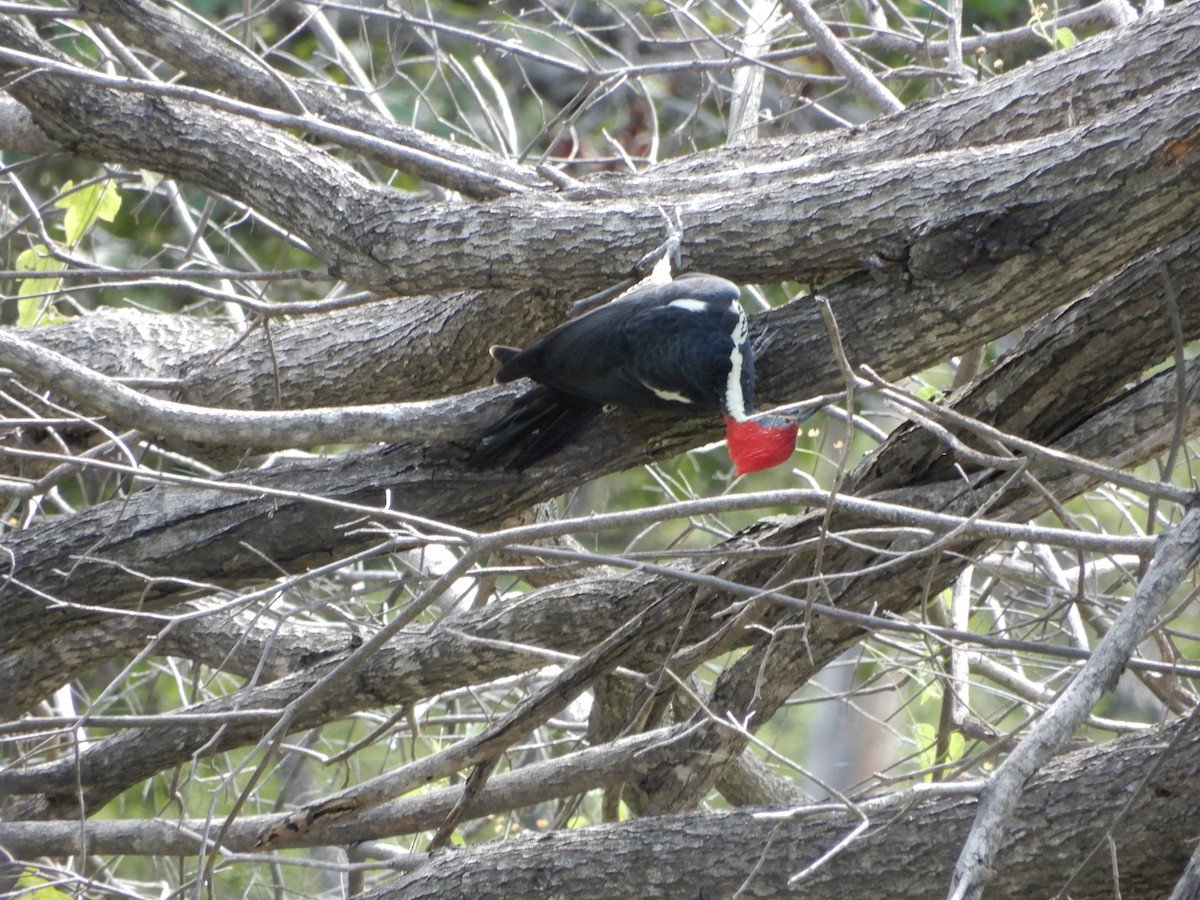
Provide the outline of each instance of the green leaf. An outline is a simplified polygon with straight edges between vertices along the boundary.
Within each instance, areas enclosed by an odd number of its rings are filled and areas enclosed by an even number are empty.
[[[966,746],[966,741],[964,736],[958,731],[953,731],[950,736],[947,753],[947,762],[953,762],[962,758],[965,752]]]
[[[914,760],[919,770],[929,769],[938,764],[937,751],[938,728],[931,723],[916,723],[915,728],[915,740],[919,750]],[[952,731],[949,736],[946,755],[941,762],[947,764],[961,759],[965,752],[966,745],[965,738],[957,731]],[[933,772],[927,772],[922,778],[927,782],[932,782]]]
[[[1055,33],[1055,41],[1058,49],[1068,49],[1077,43],[1077,38],[1071,29],[1067,28],[1058,28]]]
[[[113,221],[121,206],[121,196],[114,182],[110,179],[105,179],[87,187],[73,191],[73,182],[68,181],[63,187],[64,196],[56,202],[56,206],[66,210],[64,226],[66,244],[73,248],[99,219],[108,222]]]
[[[915,699],[919,707],[923,708],[930,703],[940,704],[943,694],[943,685],[940,680],[934,679],[924,685],[920,692]]]
[[[21,280],[17,287],[18,305],[17,326],[23,328],[31,328],[41,324],[50,324],[61,319],[53,314],[50,308],[55,295],[61,287],[61,279],[56,278],[34,277]],[[64,269],[64,263],[50,255],[48,248],[40,244],[23,251],[17,258],[16,267],[19,271],[42,272],[56,272]]]
[[[21,890],[18,894],[27,900],[59,900],[70,895],[60,890],[35,871],[28,868],[17,881],[17,885]]]
[[[918,747],[918,752],[914,761],[919,770],[929,769],[936,764],[936,744],[937,730],[934,725],[927,723],[917,723],[915,727],[915,740]],[[932,781],[932,773],[927,773],[923,776],[925,781]]]

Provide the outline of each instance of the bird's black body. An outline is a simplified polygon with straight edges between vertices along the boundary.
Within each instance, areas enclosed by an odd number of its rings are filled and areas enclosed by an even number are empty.
[[[733,336],[744,316],[738,301],[739,289],[729,281],[709,275],[686,275],[665,284],[639,288],[629,294],[555,328],[522,351],[496,347],[493,352],[502,363],[495,380],[501,384],[525,376],[571,396],[638,410],[704,415],[721,412],[735,344]],[[740,351],[745,362],[741,369],[741,397],[753,396],[752,351],[743,335]]]
[[[741,422],[750,414],[754,387],[753,352],[748,340],[746,317],[738,301],[740,290],[730,282],[712,275],[690,274],[665,283],[638,287],[621,297],[557,327],[523,350],[500,346],[492,348],[492,355],[502,363],[495,380],[501,384],[527,376],[540,384],[516,400],[508,415],[488,430],[470,462],[481,468],[509,456],[509,467],[522,468],[560,448],[592,417],[608,404],[636,410],[703,416],[721,413]]]

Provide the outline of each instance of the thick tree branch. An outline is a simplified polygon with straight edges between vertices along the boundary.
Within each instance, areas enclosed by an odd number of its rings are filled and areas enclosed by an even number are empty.
[[[486,863],[494,857],[546,860],[537,877],[560,879],[586,873],[585,882],[569,882],[573,896],[675,896],[702,873],[707,888],[729,895],[750,878],[746,896],[777,896],[792,874],[840,838],[858,817],[852,812],[828,805],[810,810],[764,809],[639,820],[539,836],[537,841],[496,842],[435,856],[417,871],[386,886],[375,896],[474,896],[475,884],[454,882],[469,872],[497,874]],[[1155,730],[1063,756],[1034,778],[1018,810],[1023,835],[1005,846],[1006,864],[990,887],[997,897],[1019,897],[1046,891],[1044,861],[1051,857],[1064,877],[1091,852],[1135,789],[1150,776],[1116,832],[1124,896],[1164,895],[1188,858],[1189,847],[1178,839],[1179,825],[1200,816],[1198,793],[1187,788],[1200,761],[1200,735],[1191,716]],[[863,865],[879,874],[877,896],[909,898],[945,878],[958,838],[967,831],[978,804],[971,798],[941,797],[908,795],[863,802],[874,827],[844,854],[820,869],[803,885],[806,895],[816,898],[852,896],[861,884]],[[672,747],[656,732],[496,777],[472,813],[482,815],[578,790],[582,773],[602,780],[609,771],[626,774]],[[444,788],[383,805],[354,823],[331,823],[326,831],[299,838],[301,847],[320,839],[344,843],[425,830],[450,808],[460,788]],[[204,822],[90,821],[82,826],[93,853],[188,854],[197,852]],[[0,823],[0,842],[19,856],[76,853],[80,823]],[[1072,884],[1072,896],[1095,896],[1111,890],[1111,870],[1105,853]],[[256,832],[269,816],[240,819],[227,834],[225,847],[233,851],[250,849]],[[493,886],[509,895],[524,895],[534,890],[528,865],[501,867],[505,880]]]
[[[619,782],[645,771],[652,761],[681,760],[674,752],[671,733],[665,730],[653,733],[640,734],[599,747],[582,749],[558,758],[495,776],[470,811],[475,818],[548,801]],[[328,820],[321,829],[294,836],[289,843],[294,846],[319,846],[327,843],[344,844],[431,829],[441,822],[462,796],[461,786],[435,788],[369,809],[350,821]],[[197,835],[209,832],[204,823],[193,821],[162,830],[145,822],[106,823],[95,819],[88,823],[87,841],[93,853],[121,852],[133,838],[151,836],[149,842],[139,841],[139,852],[157,855],[188,854],[198,850]],[[79,838],[78,823],[0,823],[0,846],[18,856],[73,853]],[[228,832],[223,846],[231,851],[253,851],[261,833],[279,820],[276,814],[240,818]]]
[[[13,568],[0,599],[13,626],[5,632],[12,648],[41,639],[48,628],[78,627],[100,621],[97,613],[46,604],[46,597],[79,603],[101,595],[114,609],[129,603],[168,603],[189,585],[161,580],[147,587],[145,577],[164,574],[163,540],[173,533],[190,543],[186,557],[170,561],[173,578],[205,583],[220,571],[222,584],[273,575],[275,565],[292,566],[363,547],[363,538],[342,530],[320,506],[299,501],[258,501],[224,492],[166,486],[81,512],[68,520],[15,535],[7,543]],[[452,445],[399,445],[331,460],[291,463],[227,479],[243,488],[252,484],[372,506],[382,503],[386,486],[395,505],[413,514],[480,527],[599,475],[672,453],[714,435],[702,422],[621,415],[604,416],[583,445],[572,447],[521,477],[502,472],[470,473],[461,468],[464,451]],[[979,415],[1034,440],[1052,440],[1120,386],[1166,356],[1173,344],[1158,268],[1165,265],[1180,286],[1195,282],[1200,268],[1200,230],[1094,288],[1078,319],[1023,363],[1035,369],[1018,391],[980,391]],[[841,322],[875,322],[866,333],[847,329],[846,348],[852,362],[868,359],[887,378],[925,365],[927,347],[942,340],[969,347],[989,316],[1004,322],[1004,308],[944,315],[932,331],[879,291],[870,290],[877,318],[858,319],[834,306]],[[815,393],[837,388],[841,381],[821,327],[801,324],[820,315],[800,301],[767,319],[814,348],[808,352],[763,354],[764,397],[778,396],[791,378],[809,378]],[[884,453],[855,490],[860,494],[906,483],[911,478],[944,477],[928,467],[952,463],[936,440],[924,437],[902,454]],[[1188,302],[1181,310],[1186,335],[1198,334],[1200,310]],[[1137,447],[1132,432],[1111,445]],[[867,340],[873,355],[861,352]]]
[[[191,602],[155,615],[114,617],[97,626],[55,637],[0,660],[0,682],[8,686],[0,698],[0,720],[9,721],[19,718],[57,690],[102,663],[131,658],[153,641],[153,654],[188,659],[246,679],[261,677],[273,681],[304,670],[321,659],[343,653],[356,642],[357,636],[346,628],[324,627],[279,619],[259,608],[244,609],[208,600]]]
[[[1184,5],[1099,39],[1112,47],[1149,41],[1160,50],[1160,81],[1137,102],[1107,110],[1092,121],[1065,128],[1051,141],[1021,139],[989,148],[989,179],[981,185],[974,148],[931,153],[835,175],[783,171],[760,187],[742,185],[735,195],[694,182],[664,187],[654,201],[680,207],[688,232],[684,265],[751,282],[800,278],[859,270],[864,259],[904,268],[918,278],[945,278],[947,261],[956,267],[1017,250],[1016,235],[995,234],[995,224],[1022,210],[1027,233],[1031,211],[1042,223],[1023,239],[1038,239],[1050,224],[1078,232],[1071,219],[1122,194],[1154,207],[1127,222],[1172,219],[1176,198],[1194,193],[1191,153],[1177,153],[1200,123],[1194,71],[1184,65],[1197,37]],[[422,203],[372,185],[329,157],[271,128],[255,130],[253,140],[229,140],[241,133],[226,114],[203,104],[118,90],[134,86],[90,74],[82,82],[56,53],[5,19],[0,22],[0,73],[16,76],[8,90],[29,108],[42,128],[86,156],[131,165],[148,166],[242,200],[279,221],[290,222],[340,276],[356,283],[411,293],[469,287],[517,287],[531,283],[568,285],[575,289],[625,276],[629,257],[637,258],[658,240],[660,215],[652,202],[624,200],[625,190],[596,185],[578,203],[540,196],[482,204]],[[1064,70],[1091,52],[1074,48],[1057,61]],[[971,90],[996,95],[1005,90],[1003,77]],[[28,60],[40,55],[55,71],[32,69]],[[337,197],[337,216],[326,215],[329,197]],[[981,218],[990,220],[991,236],[980,236]],[[1064,219],[1062,204],[1069,197],[1074,214]],[[1138,174],[1115,182],[1114,170]],[[222,135],[222,141],[205,142],[203,135]]]
[[[187,441],[268,449],[335,443],[377,443],[385,440],[423,442],[467,440],[479,432],[480,409],[467,398],[385,405],[301,409],[275,412],[211,409],[154,398],[123,385],[56,352],[38,346],[13,332],[0,331],[0,361],[36,382],[53,386],[125,427]]]
[[[822,811],[748,810],[638,820],[538,836],[538,840],[499,842],[433,857],[427,865],[368,894],[374,900],[428,897],[470,897],[486,889],[508,896],[563,891],[582,897],[635,896],[655,898],[708,893],[724,896],[777,897],[786,891],[791,877],[843,837],[859,821],[855,812],[826,807]],[[1022,836],[1004,844],[1005,864],[989,887],[989,896],[1018,898],[1055,892],[1062,884],[1046,884],[1047,870],[1060,871],[1063,883],[1105,838],[1112,823],[1122,896],[1162,896],[1169,892],[1192,849],[1184,836],[1200,812],[1200,794],[1190,786],[1200,762],[1200,730],[1193,715],[1157,730],[1064,756],[1035,778],[1017,811]],[[870,872],[872,897],[907,899],[929,894],[930,884],[943,883],[977,807],[974,799],[930,799],[911,807],[912,797],[903,795],[864,805],[872,828],[798,886],[808,898],[843,898],[862,894],[864,872]],[[1097,854],[1070,885],[1073,897],[1111,896],[1114,888],[1109,852]],[[1130,791],[1138,791],[1138,800],[1124,810]]]
[[[803,238],[788,237],[790,270],[828,275],[845,267],[821,257],[838,248],[849,250],[856,269],[864,258],[928,277],[936,260],[936,281],[911,287],[905,304],[894,302],[900,285],[863,279],[831,293],[841,317],[861,324],[855,354],[892,378],[878,343],[891,339],[912,346],[908,329],[916,322],[940,320],[926,360],[966,351],[967,345],[946,333],[964,297],[974,298],[989,334],[1013,329],[1172,236],[1174,226],[1152,207],[1114,206],[1111,192],[1070,212],[1029,213],[1039,194],[1025,172],[1015,206],[1001,197],[965,199],[944,217],[921,199],[920,235],[903,238],[901,217],[875,177],[896,171],[941,195],[947,158],[930,150],[964,149],[973,168],[979,148],[1024,140],[1046,173],[1063,166],[1064,129],[1080,129],[1116,110],[1149,106],[1153,92],[1194,71],[1200,55],[1200,36],[1183,4],[1161,17],[1151,17],[1133,28],[1091,40],[998,79],[875,123],[860,134],[834,139],[775,142],[736,152],[720,150],[664,164],[637,178],[621,178],[620,195],[643,194],[653,225],[640,218],[605,222],[605,239],[588,272],[565,277],[562,246],[554,246],[555,278],[541,283],[546,303],[527,292],[531,261],[509,255],[531,245],[507,230],[502,254],[480,244],[491,265],[511,259],[522,278],[520,295],[456,294],[349,311],[273,327],[269,343],[261,330],[242,343],[215,333],[211,340],[233,346],[226,353],[186,354],[186,365],[165,357],[150,377],[180,378],[187,403],[248,408],[331,406],[370,396],[383,403],[416,400],[477,387],[490,375],[484,348],[500,333],[520,344],[558,320],[562,302],[624,275],[645,247],[659,240],[657,204],[712,194],[717,199],[755,185],[780,197],[812,196],[820,214],[798,216]],[[261,183],[290,185],[252,195],[255,178],[220,187],[298,228],[310,244],[322,246],[348,233],[345,204],[330,210],[328,196],[353,198],[369,188],[340,183],[340,164],[312,157],[323,176],[297,176],[257,153],[272,174]],[[722,198],[720,220],[735,227],[700,265],[757,282],[772,277],[764,235],[791,230],[790,214],[764,227],[756,200],[745,216],[731,216]],[[796,310],[763,318],[761,327],[788,335],[787,365],[771,367],[789,387],[767,378],[767,397],[776,402],[802,396],[814,365],[827,375],[822,331],[812,331],[813,343],[794,336],[789,324],[806,327],[816,321]],[[781,186],[796,174],[861,185],[862,196],[852,211],[836,207],[816,188]],[[106,118],[96,139],[137,141],[156,131],[131,116],[122,129]],[[69,355],[85,351],[84,363],[108,374],[125,375],[74,343],[57,344],[59,329],[34,336]],[[1019,253],[1021,265],[981,279],[975,265],[1035,245],[1038,252]],[[214,158],[177,173],[203,182],[210,166],[229,174],[245,164]],[[872,219],[884,226],[884,235],[849,237],[834,230]],[[470,221],[481,205],[438,206],[439,217]],[[1097,184],[1107,192],[1117,172],[1135,170],[1135,156],[1107,168]],[[297,143],[277,152],[303,167],[316,150]],[[1190,155],[1169,152],[1150,165],[1182,170],[1190,166]],[[704,223],[689,211],[686,256]],[[1166,185],[1151,193],[1156,202],[1172,202],[1179,195]],[[929,170],[918,175],[903,161],[928,156]],[[441,271],[453,274],[464,248],[459,244]],[[225,120],[212,125],[224,136],[243,131]],[[339,234],[326,240],[305,231],[327,226]],[[585,214],[587,204],[567,203],[564,215]],[[1115,59],[1127,60],[1120,79],[1110,78]],[[530,209],[536,228],[556,220]],[[325,259],[342,268],[340,253],[358,253],[351,247]],[[626,236],[633,240],[627,253],[612,251]],[[91,329],[86,318],[65,327],[69,330]],[[137,164],[152,166],[153,144]],[[1149,232],[1134,238],[1137,222],[1148,223]],[[377,236],[357,246],[371,254]],[[940,264],[953,257],[964,272]],[[312,378],[312,366],[321,366],[323,378]],[[1141,129],[1132,134],[1148,150]],[[148,340],[135,332],[127,341]],[[1045,136],[1053,146],[1036,145]]]
[[[366,149],[364,155],[380,163],[474,198],[495,197],[511,193],[516,187],[533,188],[546,184],[530,167],[513,164],[496,155],[442,139],[383,117],[363,102],[351,102],[326,85],[288,77],[266,66],[256,55],[223,33],[202,31],[148,0],[86,0],[79,9],[85,18],[108,27],[124,40],[143,48],[197,78],[206,86],[233,95],[244,101],[292,113],[311,114],[344,128],[381,138],[381,142]]]
[[[748,896],[776,895],[792,874],[841,837],[858,816],[829,804],[811,810],[765,809],[640,820],[542,836],[534,846],[522,841],[492,843],[430,858],[420,870],[385,887],[377,896],[411,896],[416,884],[443,896],[470,896],[471,887],[453,888],[453,880],[466,870],[486,871],[486,859],[534,853],[547,859],[541,877],[575,877],[584,865],[589,881],[571,886],[579,897],[634,893],[640,896],[676,896],[691,874],[702,872],[709,887],[732,892],[754,871]],[[1005,845],[1006,864],[989,887],[999,897],[1019,897],[1046,890],[1044,861],[1051,856],[1064,877],[1086,859],[1118,816],[1121,827],[1116,831],[1123,893],[1131,896],[1164,895],[1188,857],[1188,843],[1178,840],[1179,826],[1200,815],[1196,791],[1187,788],[1200,761],[1200,735],[1193,715],[1158,729],[1073,753],[1051,763],[1032,780],[1017,812],[1023,833]],[[861,803],[875,827],[803,884],[807,897],[843,897],[861,882],[863,865],[888,875],[879,879],[879,896],[905,898],[945,878],[959,835],[965,835],[978,806],[973,799],[938,798],[934,790],[928,799],[906,794]],[[615,775],[626,777],[673,748],[659,731],[497,776],[471,812],[478,816],[571,793]],[[426,830],[451,808],[461,788],[439,789],[386,804],[351,822],[338,822],[296,840],[299,847],[329,841],[341,844]],[[81,826],[93,853],[195,854],[205,822],[90,821]],[[80,823],[0,823],[0,843],[20,857],[77,853]],[[1111,869],[1104,853],[1072,883],[1072,896],[1095,896],[1111,888]],[[239,819],[226,835],[225,849],[247,851],[269,815]],[[525,866],[512,867],[500,890],[525,894]],[[629,861],[630,852],[659,860],[647,869]],[[1131,790],[1140,790],[1140,799],[1124,811]]]

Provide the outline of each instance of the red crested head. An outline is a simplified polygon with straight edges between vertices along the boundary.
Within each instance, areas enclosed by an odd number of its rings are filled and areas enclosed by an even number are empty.
[[[739,421],[727,415],[725,419],[727,432],[727,446],[738,476],[772,467],[786,461],[795,450],[799,422],[793,418],[780,416],[767,416]]]

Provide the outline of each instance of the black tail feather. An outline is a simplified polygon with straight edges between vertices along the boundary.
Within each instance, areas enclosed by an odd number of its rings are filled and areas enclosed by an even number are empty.
[[[506,468],[520,470],[556,452],[572,439],[602,408],[600,404],[574,397],[544,386],[538,385],[516,399],[507,414],[484,433],[479,444],[467,462],[468,466],[479,469],[492,467],[504,460]]]

